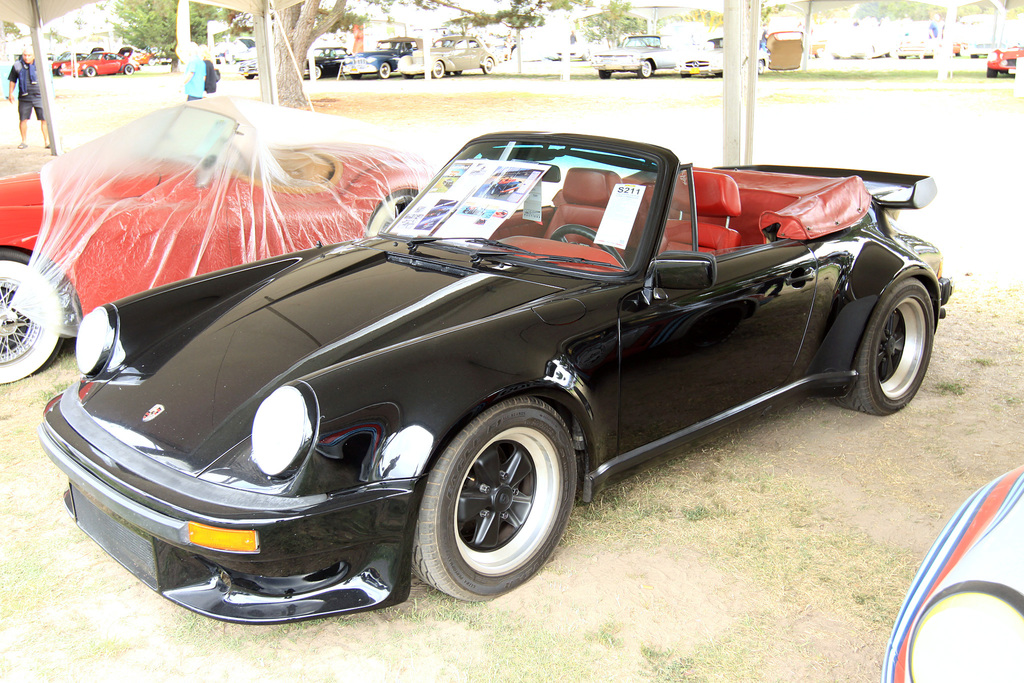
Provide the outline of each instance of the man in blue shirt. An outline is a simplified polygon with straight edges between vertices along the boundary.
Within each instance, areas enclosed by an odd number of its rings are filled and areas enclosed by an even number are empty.
[[[48,132],[42,106],[42,98],[32,47],[26,47],[22,54],[12,67],[9,76],[9,89],[8,100],[13,104],[15,88],[17,87],[21,142],[17,147],[24,150],[27,146],[28,121],[33,111],[41,124],[44,147],[49,148]]]
[[[193,42],[190,47],[190,58],[186,67],[185,74],[185,93],[187,97],[187,101],[202,99],[205,93],[206,73],[206,64],[204,63],[202,55],[197,45]]]

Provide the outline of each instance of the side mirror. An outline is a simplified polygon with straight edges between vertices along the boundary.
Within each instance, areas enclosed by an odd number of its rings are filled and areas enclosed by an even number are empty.
[[[648,303],[668,298],[664,290],[700,290],[712,287],[717,280],[717,262],[714,255],[694,252],[666,252],[657,256],[649,267],[644,286],[644,296]]]

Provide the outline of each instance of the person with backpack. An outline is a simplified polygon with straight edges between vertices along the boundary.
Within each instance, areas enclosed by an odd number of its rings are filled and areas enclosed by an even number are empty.
[[[199,48],[195,43],[191,43],[189,50],[190,57],[185,70],[185,93],[188,101],[203,99],[206,90],[207,66],[201,55]]]
[[[215,68],[213,61],[208,58],[204,58],[204,62],[206,70],[204,89],[206,94],[215,94],[217,87],[217,82],[219,81],[220,75],[219,71]],[[204,53],[204,57],[209,57],[209,52]]]
[[[19,150],[27,148],[27,140],[28,122],[34,110],[37,119],[41,124],[44,147],[49,148],[48,132],[42,105],[42,97],[34,57],[34,50],[30,47],[26,47],[22,54],[12,67],[9,76],[9,89],[8,100],[13,104],[15,88],[17,87],[21,142],[18,146]]]

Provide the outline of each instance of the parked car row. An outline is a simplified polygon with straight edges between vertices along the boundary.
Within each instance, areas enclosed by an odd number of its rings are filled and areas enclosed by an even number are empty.
[[[339,46],[319,47],[313,50],[315,74],[315,79],[327,77],[335,77],[339,75],[344,60],[349,54],[347,48]],[[247,79],[255,79],[258,75],[258,64],[255,56],[239,61],[238,72]],[[303,78],[309,78],[308,60],[303,60]]]
[[[54,76],[66,76],[75,75],[87,77],[94,77],[100,75],[126,74],[131,75],[143,65],[149,63],[152,58],[150,53],[141,51],[129,46],[124,46],[116,53],[101,51],[94,51],[88,54],[75,52],[73,60],[71,52],[66,52],[55,58],[50,65]]]

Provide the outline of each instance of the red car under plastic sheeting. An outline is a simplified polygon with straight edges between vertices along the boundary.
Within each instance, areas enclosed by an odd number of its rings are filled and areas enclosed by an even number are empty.
[[[353,239],[386,225],[429,177],[429,167],[419,156],[362,141],[370,138],[360,132],[346,136],[338,130],[344,119],[225,98],[211,98],[159,111],[53,161],[41,172],[0,179],[0,382],[14,381],[45,367],[59,350],[62,338],[75,335],[81,315],[95,307],[138,292],[216,270],[311,247]]]

